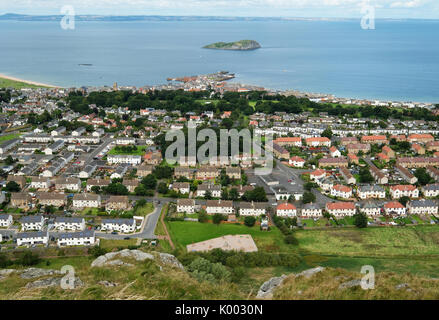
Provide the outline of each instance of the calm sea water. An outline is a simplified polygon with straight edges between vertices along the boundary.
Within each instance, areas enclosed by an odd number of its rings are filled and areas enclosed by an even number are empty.
[[[314,21],[212,22],[76,22],[76,30],[62,30],[58,22],[25,22],[1,21],[0,26],[0,73],[18,77],[62,86],[111,85],[116,81],[120,85],[134,85],[139,86],[165,83],[167,77],[201,74],[225,70],[236,73],[238,82],[259,85],[274,89],[295,89],[304,91],[331,93],[343,97],[434,102],[439,102],[439,21],[377,21],[375,30],[361,30],[360,21],[328,22]],[[207,50],[200,48],[206,44],[219,41],[233,41],[241,39],[254,39],[261,43],[262,49],[244,52]],[[77,64],[94,64],[90,67],[81,66]]]

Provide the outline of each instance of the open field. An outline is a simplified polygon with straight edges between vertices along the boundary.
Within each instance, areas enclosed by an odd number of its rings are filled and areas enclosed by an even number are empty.
[[[122,150],[118,150],[117,147],[115,147],[108,152],[109,155],[143,155],[145,152],[146,147],[144,146],[136,146],[137,150],[130,152],[125,152]]]
[[[0,136],[0,142],[4,142],[7,141],[17,138],[21,137],[20,136],[20,134],[10,134],[6,135]]]
[[[284,252],[292,250],[288,246],[285,242],[282,234],[276,227],[272,227],[271,231],[261,231],[258,225],[250,228],[244,225],[229,224],[224,223],[219,225],[208,223],[173,221],[168,221],[167,226],[172,239],[176,246],[185,249],[187,244],[198,242],[226,235],[245,234],[250,234],[253,238],[257,246],[260,250],[280,252]]]
[[[19,81],[19,79],[16,79],[12,77],[7,77],[3,75],[0,75],[0,88],[13,88],[17,89],[28,88],[38,88],[49,87],[51,86],[37,83],[30,81],[29,82],[24,80]]]

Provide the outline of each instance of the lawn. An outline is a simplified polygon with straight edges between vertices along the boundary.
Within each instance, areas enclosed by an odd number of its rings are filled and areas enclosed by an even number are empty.
[[[6,135],[0,136],[0,142],[4,142],[7,141],[17,138],[21,137],[20,136],[20,134],[10,134]]]
[[[272,227],[270,231],[261,231],[258,225],[250,228],[244,225],[231,224],[225,223],[218,225],[210,223],[204,223],[184,221],[167,221],[167,227],[173,241],[176,246],[185,247],[189,244],[206,240],[226,235],[245,234],[250,234],[253,238],[259,250],[275,252],[283,252],[292,250],[284,242],[284,238],[280,231],[276,227]]]
[[[128,246],[132,246],[136,245],[137,241],[137,239],[136,238],[132,238],[128,240],[102,239],[100,239],[100,247],[103,248],[111,250],[115,248],[127,248]]]
[[[116,146],[107,153],[110,155],[140,155],[140,156],[145,154],[146,147],[144,146],[136,146],[136,150],[135,151],[125,152],[121,149]]]
[[[154,204],[149,202],[145,205],[141,207],[139,207],[135,210],[134,215],[137,216],[145,216],[153,212],[154,210]]]

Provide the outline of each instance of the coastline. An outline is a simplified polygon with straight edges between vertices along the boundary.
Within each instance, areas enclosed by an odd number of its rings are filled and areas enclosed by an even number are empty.
[[[6,79],[8,80],[20,82],[32,85],[45,87],[54,88],[61,88],[58,86],[52,85],[44,83],[27,80],[22,79],[10,76],[0,73],[0,78]]]

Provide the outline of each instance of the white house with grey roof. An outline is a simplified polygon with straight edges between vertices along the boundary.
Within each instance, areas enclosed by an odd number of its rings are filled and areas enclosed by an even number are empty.
[[[13,220],[12,215],[3,214],[1,215],[0,216],[0,227],[5,228],[7,228],[11,226],[13,222]]]
[[[85,208],[99,208],[101,205],[101,198],[99,194],[87,193],[78,193],[80,194],[75,194],[73,198],[73,208],[79,210]]]
[[[80,127],[78,128],[73,131],[72,132],[72,136],[76,137],[80,136],[86,132],[86,128],[84,127]]]
[[[407,203],[407,210],[409,214],[431,214],[435,215],[438,214],[438,206],[437,202],[432,200],[427,199],[424,199],[420,200],[413,200]]]
[[[45,148],[43,152],[47,155],[51,155],[55,152],[59,151],[64,145],[64,141],[62,140],[57,140],[49,146]]]
[[[84,218],[76,217],[56,217],[54,223],[54,228],[58,230],[65,231],[63,230],[75,231],[84,230],[85,228],[85,220]]]
[[[139,155],[108,155],[107,158],[107,162],[110,164],[122,164],[139,165],[142,161],[142,157]]]
[[[362,185],[358,186],[357,193],[358,197],[363,200],[372,198],[381,199],[385,199],[386,197],[386,193],[383,187],[380,186],[375,184],[376,185]]]
[[[57,243],[58,246],[84,246],[94,245],[96,241],[95,235],[95,231],[93,230],[85,230],[83,231],[71,233],[64,233],[58,236]]]
[[[41,231],[43,228],[44,223],[44,219],[43,216],[29,215],[30,216],[26,216],[22,217],[20,221],[22,228],[23,231],[27,231],[36,230]]]
[[[423,186],[422,187],[421,189],[425,197],[435,197],[439,196],[439,184],[431,184]]]
[[[301,210],[301,216],[303,217],[318,218],[322,217],[323,213],[323,208],[321,207],[316,203],[306,203]]]
[[[136,224],[134,219],[102,219],[101,226],[101,231],[109,231],[113,232],[114,231],[122,233],[131,233],[135,231],[136,229]]]
[[[33,245],[40,244],[47,245],[49,240],[48,232],[39,231],[37,232],[27,232],[17,233],[15,237],[18,246],[29,245]]]
[[[240,202],[239,211],[239,215],[242,216],[257,216],[266,215],[267,203],[255,202]]]
[[[20,139],[11,139],[13,140],[6,141],[0,144],[0,154],[3,154],[7,152],[16,146],[20,141]]]
[[[360,212],[365,214],[370,217],[377,216],[378,216],[381,214],[382,208],[379,204],[373,201],[367,201],[369,202],[362,203],[360,206],[359,210]]]

